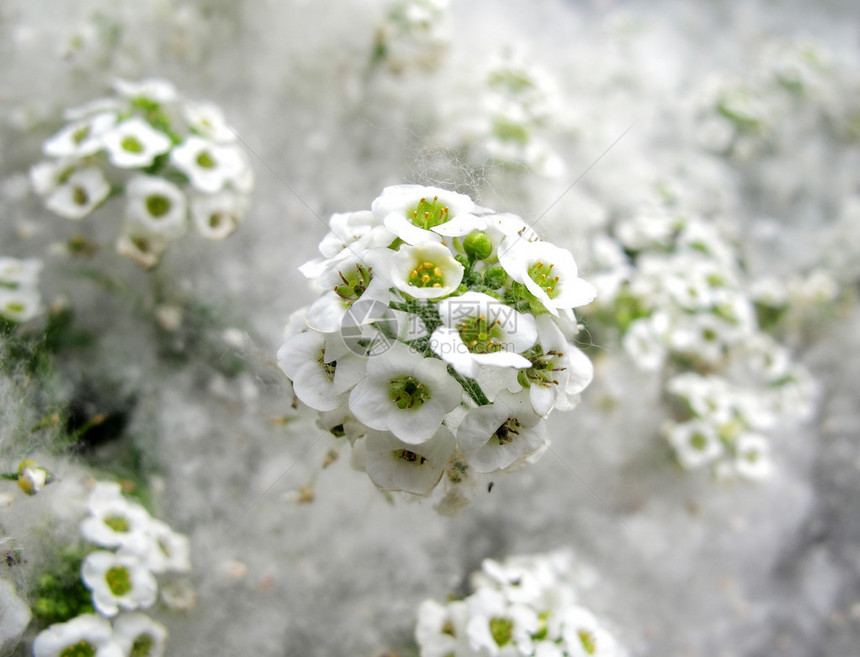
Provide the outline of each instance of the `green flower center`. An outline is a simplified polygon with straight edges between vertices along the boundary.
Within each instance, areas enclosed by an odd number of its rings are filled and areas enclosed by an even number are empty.
[[[22,312],[25,308],[24,304],[17,302],[7,302],[4,307],[9,311],[16,313]]]
[[[504,338],[504,333],[500,326],[500,320],[489,322],[485,314],[476,318],[472,317],[465,320],[456,327],[462,340],[471,353],[484,354],[497,352],[503,349],[502,339]]]
[[[147,210],[152,217],[156,218],[160,218],[167,214],[170,210],[172,205],[170,199],[165,196],[158,194],[154,194],[147,197],[145,202]]]
[[[596,640],[593,634],[586,630],[579,630],[577,634],[584,649],[587,654],[592,655],[596,652]]]
[[[58,657],[95,657],[96,651],[95,646],[84,640],[82,640],[77,643],[65,648],[60,652]]]
[[[431,392],[419,381],[410,375],[405,375],[393,378],[389,382],[389,398],[400,410],[415,409],[419,408],[432,397]]]
[[[349,306],[354,302],[363,294],[370,282],[371,278],[371,271],[360,264],[356,264],[354,270],[348,270],[346,274],[340,271],[337,273],[343,283],[334,287],[335,293]]]
[[[115,566],[107,571],[105,578],[109,588],[114,596],[121,597],[129,593],[133,589],[130,572],[127,568],[120,566]]]
[[[538,285],[543,289],[550,298],[555,298],[559,292],[555,289],[560,277],[552,275],[553,264],[548,265],[542,261],[538,261],[529,267],[528,272],[529,277]]]
[[[512,641],[514,625],[512,620],[502,617],[494,617],[489,620],[490,631],[494,641],[499,647],[503,647]]]
[[[546,387],[559,384],[555,373],[565,371],[565,367],[557,367],[559,360],[565,355],[561,352],[551,350],[544,353],[541,345],[537,345],[522,355],[533,363],[530,368],[519,370],[517,377],[518,381],[524,388],[534,384]]]
[[[86,125],[79,128],[73,132],[72,137],[73,142],[78,145],[82,142],[89,136],[90,132],[90,126]]]
[[[424,261],[419,264],[411,271],[410,275],[409,284],[416,287],[427,288],[425,287],[439,288],[443,287],[445,283],[443,273],[441,267],[429,261]]]
[[[147,634],[141,634],[133,642],[130,653],[130,657],[149,657],[152,653],[152,649],[155,643],[155,641],[153,637]]]
[[[108,526],[112,531],[120,533],[125,533],[129,531],[129,523],[126,517],[112,515],[104,517],[104,524]]]
[[[216,161],[208,151],[204,150],[198,154],[196,158],[196,162],[200,167],[208,169],[212,168],[216,165]]]
[[[456,636],[455,626],[451,620],[446,620],[442,626],[441,633],[454,637]]]
[[[80,206],[84,206],[88,204],[89,200],[89,195],[86,190],[86,189],[80,186],[75,186],[72,191],[72,199],[75,204]]]
[[[753,449],[747,451],[743,453],[743,458],[747,461],[753,464],[759,460],[759,452]]]
[[[690,446],[694,449],[698,451],[704,451],[708,444],[708,440],[702,433],[696,432],[690,437],[689,442]]]
[[[406,212],[406,216],[415,226],[425,229],[429,229],[438,225],[445,223],[450,219],[448,206],[439,202],[438,197],[434,196],[431,202],[422,197],[416,206]]]
[[[128,135],[122,139],[121,144],[120,143],[122,149],[128,152],[137,154],[144,152],[144,146],[137,138],[131,135]]]
[[[402,461],[416,465],[423,465],[427,460],[426,458],[416,453],[409,450],[404,449],[402,450],[398,450],[394,452],[395,457]]]
[[[497,440],[499,445],[503,445],[511,443],[519,433],[521,426],[520,422],[515,418],[508,418],[502,425],[501,424],[492,436]]]
[[[529,142],[530,136],[527,127],[519,123],[501,118],[496,118],[493,122],[493,134],[502,141],[514,142],[525,146]]]

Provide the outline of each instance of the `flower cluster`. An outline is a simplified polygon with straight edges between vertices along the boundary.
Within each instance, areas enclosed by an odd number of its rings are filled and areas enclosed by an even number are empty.
[[[554,80],[545,70],[529,62],[520,52],[506,51],[493,59],[478,87],[467,96],[478,101],[458,109],[464,115],[450,118],[449,136],[443,138],[455,148],[466,148],[466,158],[478,166],[488,161],[508,169],[522,170],[553,178],[562,175],[565,169],[563,162],[546,137],[551,128],[558,128],[560,95]]]
[[[183,236],[191,223],[199,234],[209,239],[223,239],[234,232],[243,218],[253,186],[253,174],[237,140],[217,106],[183,100],[171,84],[162,80],[152,79],[137,83],[120,80],[115,83],[116,94],[67,111],[65,117],[70,122],[43,144],[43,152],[49,159],[32,168],[31,179],[34,190],[45,198],[45,206],[56,214],[76,221],[86,217],[113,195],[125,198],[124,221],[117,244],[118,251],[147,269],[156,265],[171,241]]]
[[[41,305],[41,298],[38,286],[38,279],[42,266],[41,261],[34,259],[23,260],[6,257],[0,257],[0,318],[18,323],[30,320],[39,312]]]
[[[596,257],[603,270],[592,278],[601,292],[595,319],[620,331],[623,346],[643,370],[663,373],[666,392],[679,402],[675,420],[666,426],[666,435],[685,469],[713,465],[719,475],[736,475],[757,480],[771,471],[768,443],[762,433],[774,429],[781,420],[801,419],[810,413],[815,389],[807,370],[792,362],[788,349],[762,330],[753,286],[747,282],[736,251],[711,222],[661,206],[618,223],[593,244]]]
[[[384,62],[393,73],[401,74],[414,67],[426,70],[435,69],[440,63],[448,49],[450,40],[450,18],[449,0],[395,0],[389,7],[385,19],[378,28],[375,39],[374,62]]]
[[[81,614],[67,622],[52,625],[38,635],[33,644],[33,657],[59,657],[67,655],[91,655],[95,657],[161,657],[165,654],[166,628],[140,611],[152,606],[156,601],[158,586],[155,574],[187,572],[190,568],[188,539],[153,517],[141,506],[123,497],[119,484],[108,482],[95,483],[88,500],[89,515],[80,524],[81,533],[86,540],[102,548],[89,553],[83,561],[81,571],[82,582],[91,592],[93,606],[98,614]]]
[[[520,217],[479,208],[469,197],[434,187],[403,185],[385,188],[369,210],[331,216],[329,233],[320,244],[321,256],[300,267],[322,295],[293,318],[277,358],[300,400],[320,412],[320,425],[357,445],[366,471],[378,488],[428,495],[442,477],[453,486],[470,479],[472,472],[487,473],[513,469],[546,446],[542,420],[555,408],[572,409],[593,376],[591,362],[571,341],[578,329],[572,309],[590,302],[596,294],[592,285],[580,278],[571,253],[539,238]]]
[[[614,637],[590,610],[580,604],[577,589],[583,577],[578,573],[571,554],[567,552],[558,552],[543,555],[512,557],[502,562],[487,559],[483,562],[481,571],[472,575],[474,592],[466,598],[441,604],[427,599],[419,608],[415,635],[422,657],[586,657],[619,657],[626,653]]]

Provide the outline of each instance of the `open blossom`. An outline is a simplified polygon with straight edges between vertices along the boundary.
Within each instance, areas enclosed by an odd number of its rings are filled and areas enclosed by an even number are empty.
[[[227,146],[192,135],[171,151],[171,162],[189,177],[193,186],[200,191],[208,193],[215,193],[224,188],[228,182],[241,175],[246,166],[240,151],[233,146]]]
[[[426,242],[417,246],[402,245],[390,258],[391,263],[389,273],[392,284],[399,290],[412,297],[422,299],[436,299],[448,296],[456,290],[462,280],[464,269],[445,246],[431,242]]]
[[[110,191],[110,186],[101,171],[94,167],[86,167],[72,172],[64,182],[53,189],[46,199],[45,203],[47,208],[59,215],[71,219],[80,219],[90,214],[107,198]]]
[[[165,657],[165,646],[168,632],[164,626],[141,612],[130,612],[121,614],[113,620],[113,639],[123,652],[122,654],[134,657]]]
[[[66,657],[73,654],[90,655],[94,657],[122,657],[126,654],[114,640],[110,622],[103,617],[93,614],[84,614],[67,622],[52,625],[38,634],[33,643],[33,657]]]
[[[41,309],[41,297],[38,286],[38,279],[42,266],[42,261],[35,259],[28,259],[24,260],[6,257],[0,257],[0,317],[15,322],[25,322],[35,317]]]
[[[186,227],[187,202],[182,190],[174,184],[162,178],[147,176],[137,176],[129,182],[126,189],[127,196],[126,213],[127,220],[133,223],[143,231],[169,239],[174,239],[184,234]]]
[[[131,610],[150,607],[156,600],[157,582],[151,573],[134,554],[121,552],[96,551],[89,554],[82,564],[81,573],[84,584],[92,591],[94,607],[105,616],[115,616],[120,609]]]
[[[404,442],[388,432],[370,431],[366,438],[366,457],[365,468],[373,483],[382,490],[398,490],[423,495],[428,494],[439,481],[455,445],[454,437],[448,429],[441,426],[430,439],[420,444],[415,444]]]
[[[132,117],[118,124],[102,138],[111,163],[115,166],[122,168],[144,168],[152,165],[155,158],[169,151],[172,145],[170,138],[165,134],[153,128],[149,123],[138,117]]]

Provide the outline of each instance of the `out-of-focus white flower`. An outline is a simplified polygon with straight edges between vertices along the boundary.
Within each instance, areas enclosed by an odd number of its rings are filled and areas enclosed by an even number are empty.
[[[236,140],[236,135],[225,119],[223,113],[219,107],[210,103],[188,103],[183,106],[183,112],[190,128],[206,138],[219,143],[229,143]]]
[[[248,203],[247,198],[230,191],[222,191],[214,194],[196,194],[192,197],[190,205],[193,223],[199,234],[210,239],[224,239],[237,230],[247,210]]]
[[[540,622],[536,611],[528,606],[508,602],[501,593],[490,589],[480,589],[467,599],[470,615],[466,630],[470,647],[475,653],[495,657],[502,655],[529,655],[533,650],[533,635],[537,634],[540,628]]]
[[[562,636],[567,653],[571,657],[620,657],[621,653],[613,636],[600,624],[592,613],[585,608],[574,606],[564,610],[561,616]]]
[[[127,200],[126,205],[126,218],[144,232],[160,236],[166,239],[174,239],[181,236],[186,231],[187,202],[182,190],[172,183],[162,178],[151,176],[137,176],[128,183],[126,189]]]
[[[365,467],[368,475],[377,487],[383,490],[398,490],[425,496],[437,485],[456,443],[450,431],[444,427],[439,427],[431,438],[419,444],[407,443],[387,432],[371,431],[366,436],[366,456]]]
[[[192,187],[201,192],[212,194],[220,191],[233,179],[239,177],[246,168],[246,164],[240,152],[235,146],[219,144],[209,140],[192,135],[171,151],[171,162],[189,177]]]
[[[135,116],[121,122],[103,136],[103,142],[110,161],[114,166],[121,168],[144,168],[152,165],[156,157],[169,151],[172,146],[171,139],[165,134],[155,129],[147,122],[139,117]]]
[[[165,651],[165,645],[168,633],[166,627],[140,612],[121,613],[113,622],[113,640],[122,649],[122,654],[131,657],[164,657]]]
[[[122,96],[132,100],[143,99],[156,103],[168,103],[176,100],[178,96],[176,89],[171,83],[165,80],[156,78],[150,78],[138,82],[121,79],[115,80],[113,84],[114,89]]]
[[[190,556],[190,543],[188,537],[175,531],[162,521],[151,518],[146,527],[145,533],[148,540],[136,543],[128,548],[136,553],[151,572],[158,574],[166,572],[183,573],[190,571],[191,567]]]
[[[132,610],[150,607],[155,602],[157,595],[157,583],[153,575],[140,561],[136,555],[121,551],[116,553],[105,551],[97,551],[89,554],[82,563],[81,573],[84,584],[92,591],[94,607],[102,614],[109,617],[115,616],[121,610]]]
[[[734,445],[735,457],[734,466],[738,475],[751,480],[759,480],[767,478],[772,474],[773,465],[770,454],[770,446],[765,437],[758,434],[745,433],[738,436]]]
[[[397,341],[386,353],[367,359],[367,377],[355,386],[349,395],[349,407],[354,416],[370,428],[393,433],[397,438],[411,445],[418,445],[430,439],[436,432],[446,415],[461,402],[462,390],[458,383],[450,376],[444,363],[435,359],[426,359]]]
[[[649,371],[657,371],[663,366],[668,353],[666,344],[669,333],[669,318],[666,313],[658,312],[645,318],[641,318],[633,321],[628,328],[622,341],[624,348],[642,370]]]
[[[722,455],[724,449],[713,425],[700,420],[692,420],[687,422],[676,424],[669,429],[667,437],[674,449],[679,461],[685,468],[692,469],[701,467],[712,463]]]
[[[52,137],[45,141],[43,145],[43,151],[45,155],[58,158],[83,158],[96,153],[102,149],[103,145],[101,137],[116,124],[116,114],[105,112],[88,117],[67,125]]]
[[[469,617],[468,605],[461,601],[452,601],[444,606],[432,600],[424,600],[419,607],[417,615],[418,619],[415,631],[415,637],[420,648],[422,657],[446,657],[451,654],[458,655],[465,655],[469,649],[466,628]]]
[[[101,170],[95,167],[86,167],[75,171],[48,195],[45,202],[47,208],[58,215],[71,219],[80,219],[88,215],[106,199],[110,192],[110,187]]]
[[[52,625],[38,634],[33,643],[33,657],[68,657],[72,655],[85,655],[95,657],[125,657],[125,653],[113,639],[113,634],[110,622],[101,616],[86,613],[67,622]]]
[[[82,536],[87,540],[103,547],[116,548],[126,547],[133,550],[146,543],[146,537],[152,518],[142,506],[122,496],[119,484],[112,482],[97,482],[90,494],[88,500],[89,516],[82,521],[80,527]]]
[[[41,309],[41,297],[38,286],[38,275],[42,268],[41,261],[34,259],[23,260],[5,257],[0,257],[0,317],[16,322],[24,322],[28,321],[37,315]]]
[[[169,241],[164,238],[130,226],[121,233],[117,241],[117,251],[147,270],[156,266],[169,245]]]

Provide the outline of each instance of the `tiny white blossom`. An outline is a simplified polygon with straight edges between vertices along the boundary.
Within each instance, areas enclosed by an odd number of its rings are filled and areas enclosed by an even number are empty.
[[[239,226],[247,210],[248,203],[247,198],[227,190],[212,194],[195,194],[192,198],[190,204],[191,216],[195,227],[200,235],[210,239],[223,239],[231,235]]]
[[[567,653],[571,657],[620,657],[622,653],[615,639],[597,620],[591,612],[582,607],[574,606],[564,610],[561,617],[562,635]]]
[[[105,551],[97,551],[89,554],[84,560],[81,567],[81,574],[84,584],[92,591],[94,607],[102,614],[109,617],[115,616],[120,609],[131,610],[150,607],[156,601],[157,591],[157,583],[153,575],[140,561],[136,555],[121,551],[116,553]]]
[[[157,103],[168,103],[176,100],[178,95],[174,86],[169,82],[165,80],[156,78],[151,78],[136,82],[120,79],[115,80],[113,84],[114,89],[122,96],[132,100],[139,99],[145,99]]]
[[[490,589],[480,589],[467,599],[471,617],[467,626],[467,632],[470,648],[478,654],[496,657],[511,655],[529,655],[533,650],[533,635],[537,633],[540,627],[540,622],[536,611],[528,606],[508,602],[502,594]]]
[[[466,628],[469,617],[469,611],[467,603],[460,601],[452,601],[444,605],[440,604],[433,600],[424,600],[418,608],[415,638],[421,650],[421,657],[446,657],[451,654],[462,655],[468,654],[469,649]]]
[[[135,262],[147,270],[156,266],[169,245],[169,241],[161,236],[151,234],[132,225],[127,225],[118,238],[116,246],[118,253]]]
[[[212,194],[221,190],[233,179],[239,177],[247,166],[240,152],[235,146],[219,144],[209,140],[192,135],[172,150],[170,156],[172,164],[188,175],[191,185],[199,191]]]
[[[96,153],[103,148],[101,137],[116,124],[116,113],[100,113],[72,123],[66,126],[53,136],[44,142],[43,147],[44,154],[50,157],[63,158],[82,158]]]
[[[596,291],[592,285],[579,277],[577,267],[572,254],[568,251],[543,241],[530,241],[517,237],[507,237],[498,248],[501,267],[517,282],[524,285],[527,289],[551,314],[558,316],[560,310],[570,309],[590,303],[596,297]]]
[[[149,529],[152,518],[142,506],[125,498],[121,493],[119,484],[112,482],[97,482],[90,494],[88,500],[89,515],[80,524],[81,535],[87,540],[100,546],[113,548],[132,547],[146,542],[146,534]]]
[[[667,438],[674,448],[679,461],[683,467],[690,469],[698,468],[713,462],[722,455],[724,448],[712,424],[699,420],[693,420],[674,425],[668,432]]]
[[[486,225],[483,219],[473,214],[477,209],[473,201],[467,196],[433,187],[425,187],[418,185],[398,185],[385,188],[382,193],[372,204],[372,212],[379,219],[383,221],[386,228],[403,241],[415,245],[430,241],[441,242],[443,236],[463,236],[475,230],[482,230]]]
[[[125,657],[126,653],[113,641],[111,623],[103,617],[93,614],[84,614],[67,622],[52,625],[38,634],[33,642],[33,657],[66,657],[73,654],[90,654],[94,657]]]
[[[71,219],[80,219],[88,215],[106,199],[110,192],[110,187],[101,170],[95,167],[86,167],[75,171],[60,185],[53,190],[46,198],[45,204],[48,209],[61,216]]]
[[[119,615],[113,622],[113,639],[122,650],[123,655],[131,657],[165,657],[165,645],[168,633],[166,627],[140,612],[130,612]]]
[[[126,218],[145,232],[169,239],[180,237],[185,232],[186,226],[187,203],[184,193],[174,184],[162,178],[151,176],[136,176],[126,186]]]
[[[145,529],[147,540],[129,547],[133,550],[139,550],[142,545],[145,549],[137,553],[150,571],[157,574],[168,572],[182,573],[190,571],[191,567],[190,558],[190,543],[188,537],[174,530],[165,523],[159,520],[151,518]]]
[[[121,122],[103,136],[103,142],[108,154],[108,158],[113,165],[120,168],[144,168],[152,165],[156,157],[170,151],[172,144],[170,138],[165,134],[155,129],[146,121],[135,116]]]
[[[456,261],[451,253],[445,246],[431,242],[426,242],[417,246],[403,245],[391,255],[388,275],[394,287],[416,299],[434,299],[446,297],[455,291],[461,283],[465,267]]]
[[[365,468],[368,475],[376,486],[383,490],[398,490],[420,495],[428,495],[440,479],[455,445],[454,437],[446,427],[439,427],[434,435],[428,440],[417,445],[403,442],[389,432],[371,431],[366,436],[366,455]]]
[[[349,395],[349,407],[354,416],[370,428],[391,432],[401,440],[411,445],[417,445],[430,439],[436,432],[446,415],[460,403],[463,392],[461,387],[448,373],[446,365],[438,359],[426,358],[396,341],[386,353],[367,359],[367,377],[355,386]]]
[[[220,108],[210,103],[186,103],[183,107],[183,113],[191,129],[195,131],[204,137],[219,143],[228,143],[236,140],[236,136],[233,130],[226,121]]]
[[[734,448],[736,456],[734,466],[738,475],[751,480],[760,480],[765,479],[771,475],[773,470],[773,465],[770,454],[770,446],[767,440],[759,434],[743,433],[736,438]]]

